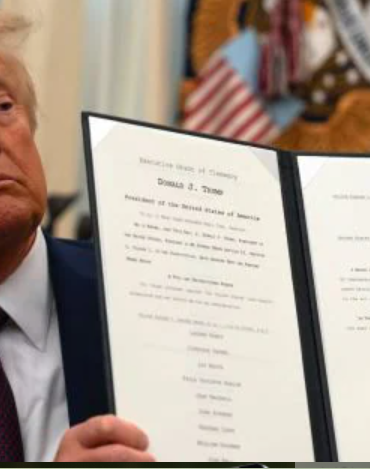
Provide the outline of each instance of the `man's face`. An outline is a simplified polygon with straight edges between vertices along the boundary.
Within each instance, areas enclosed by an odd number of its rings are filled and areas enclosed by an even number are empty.
[[[46,206],[46,185],[43,171],[38,151],[36,147],[30,126],[26,107],[22,102],[21,94],[14,85],[18,80],[11,80],[11,72],[7,67],[7,63],[0,58],[0,245],[27,239],[33,234],[40,223],[44,214]]]

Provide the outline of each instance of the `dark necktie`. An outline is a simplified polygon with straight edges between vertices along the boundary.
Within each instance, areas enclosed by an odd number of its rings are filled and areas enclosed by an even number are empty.
[[[24,453],[17,410],[12,390],[0,360],[0,462],[24,462]],[[0,333],[8,319],[7,315],[0,309]]]

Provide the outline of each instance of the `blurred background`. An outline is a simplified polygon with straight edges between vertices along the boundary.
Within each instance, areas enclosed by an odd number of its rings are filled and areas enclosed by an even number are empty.
[[[21,53],[34,78],[39,100],[39,126],[37,140],[46,170],[49,187],[49,212],[45,224],[56,236],[86,238],[90,237],[89,210],[82,145],[80,118],[81,109],[163,124],[297,151],[370,152],[370,0],[348,0],[345,8],[338,8],[334,0],[0,0],[0,7],[24,15],[33,22],[33,30]]]

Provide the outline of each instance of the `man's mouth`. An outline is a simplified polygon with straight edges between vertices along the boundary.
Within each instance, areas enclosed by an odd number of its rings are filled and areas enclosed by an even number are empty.
[[[13,182],[17,182],[15,178],[8,176],[4,175],[0,175],[0,183]]]
[[[0,190],[6,190],[9,186],[9,188],[14,185],[18,185],[18,181],[14,178],[10,177],[0,176]]]

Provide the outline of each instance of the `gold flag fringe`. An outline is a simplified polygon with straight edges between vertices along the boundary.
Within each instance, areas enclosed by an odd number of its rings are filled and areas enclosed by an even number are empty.
[[[286,150],[294,151],[350,153],[361,153],[370,152],[370,89],[360,89],[348,93],[340,100],[337,109],[328,121],[324,123],[313,123],[300,119],[293,124],[290,128],[274,142],[274,146]]]

